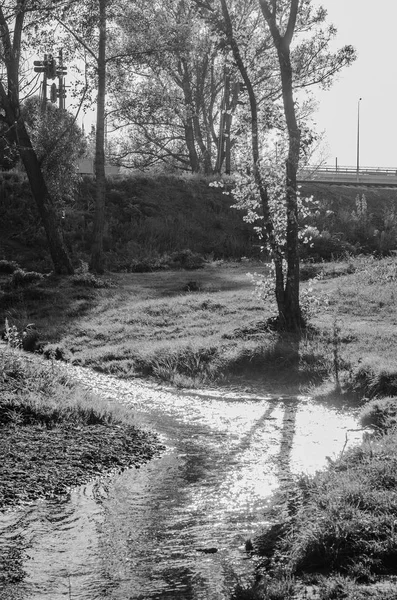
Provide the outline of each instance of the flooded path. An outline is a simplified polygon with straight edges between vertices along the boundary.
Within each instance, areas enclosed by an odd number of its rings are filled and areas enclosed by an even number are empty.
[[[347,441],[351,444],[361,439],[361,432],[349,431],[357,428],[354,414],[322,406],[305,397],[285,397],[213,390],[195,391],[169,391],[141,382],[123,382],[76,367],[73,372],[85,385],[133,407],[138,425],[156,431],[167,448],[165,454],[139,469],[131,470],[73,491],[64,503],[44,501],[0,515],[0,544],[13,544],[21,549],[26,577],[23,583],[5,590],[1,598],[17,600],[101,600],[105,598],[113,600],[227,600],[237,582],[251,581],[254,566],[245,553],[244,542],[266,523],[264,514],[266,505],[275,489],[293,473],[312,473],[326,464],[326,457],[336,457]]]

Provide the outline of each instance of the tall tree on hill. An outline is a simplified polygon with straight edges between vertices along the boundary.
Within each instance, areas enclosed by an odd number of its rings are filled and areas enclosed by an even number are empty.
[[[249,145],[242,149],[242,171],[235,191],[238,207],[248,209],[250,220],[257,223],[260,236],[265,242],[274,266],[274,289],[278,312],[278,327],[292,331],[305,326],[300,304],[299,275],[299,214],[300,204],[297,186],[297,173],[299,162],[305,151],[311,136],[300,113],[298,98],[300,92],[316,84],[326,87],[330,85],[335,74],[355,59],[355,51],[350,45],[334,53],[329,51],[329,44],[336,32],[335,27],[324,28],[326,12],[323,8],[313,9],[311,0],[246,0],[255,6],[258,17],[262,15],[261,32],[267,51],[268,62],[264,66],[263,77],[271,80],[273,89],[268,96],[268,102],[260,102],[253,81],[252,69],[248,63],[246,46],[242,46],[242,34],[235,27],[239,3],[232,0],[195,0],[201,15],[226,41],[230,48],[244,84],[248,98],[249,112],[246,118],[250,128]],[[286,153],[282,157],[284,164],[272,160],[266,147],[267,139],[267,130],[263,128],[264,113],[268,110],[272,115],[272,108],[281,97],[284,121],[276,126],[285,141]]]
[[[93,231],[90,264],[90,270],[97,273],[103,273],[105,266],[105,260],[103,244],[105,221],[106,180],[105,161],[105,148],[106,98],[109,63],[118,59],[118,52],[116,15],[123,11],[123,2],[114,0],[91,0],[83,5],[76,0],[71,0],[69,4],[60,3],[58,10],[53,10],[50,17],[63,27],[64,33],[63,42],[68,47],[71,54],[84,56],[84,65],[85,73],[83,78],[85,82],[84,90],[88,98],[97,97],[90,102],[91,107],[95,102],[96,112],[95,145],[94,172],[96,192]],[[113,54],[107,52],[110,30],[112,37],[111,41]]]
[[[15,0],[15,2],[2,2],[0,6],[0,61],[3,67],[3,73],[0,79],[0,104],[2,111],[0,118],[8,127],[8,134],[15,143],[26,171],[31,188],[45,231],[54,268],[57,273],[73,273],[73,267],[65,246],[56,207],[47,186],[38,157],[33,147],[21,113],[20,98],[20,77],[21,55],[26,24],[25,17],[33,12],[37,8],[35,4],[28,0]]]
[[[103,244],[105,217],[106,182],[105,165],[105,109],[106,87],[106,53],[107,23],[107,0],[98,0],[99,4],[98,35],[97,72],[98,89],[96,106],[97,110],[96,129],[95,163],[96,198],[94,222],[92,246],[91,252],[90,269],[95,272],[99,273],[103,273],[104,269],[104,253]]]
[[[42,99],[38,96],[31,96],[22,102],[21,111],[33,146],[40,163],[51,196],[56,204],[58,211],[65,209],[65,203],[74,203],[74,197],[79,178],[77,167],[79,160],[86,154],[87,144],[84,134],[76,122],[75,116],[65,109],[60,109],[53,102],[48,102],[45,112],[42,108]]]
[[[186,0],[167,0],[154,4],[142,1],[130,4],[120,20],[120,27],[127,41],[125,55],[129,54],[130,61],[124,61],[117,74],[112,102],[119,129],[129,133],[120,137],[113,153],[126,166],[142,168],[156,164],[164,164],[185,170],[208,173],[230,170],[232,149],[241,131],[241,123],[239,119],[241,98],[240,87],[241,79],[230,51],[224,41],[213,35],[212,24],[203,23],[193,2]],[[255,31],[258,19],[252,17],[252,1],[240,0],[237,27],[242,27],[245,40],[249,39],[256,50],[249,59],[250,64],[263,62],[265,48]],[[254,87],[263,86],[260,70],[253,80]],[[131,70],[138,76],[131,78]],[[258,98],[263,96],[258,89]]]

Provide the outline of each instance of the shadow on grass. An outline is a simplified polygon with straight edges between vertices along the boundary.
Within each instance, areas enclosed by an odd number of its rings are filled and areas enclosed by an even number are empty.
[[[243,347],[237,355],[228,362],[226,369],[227,374],[238,375],[264,381],[286,385],[294,384],[298,386],[319,383],[329,374],[329,364],[325,357],[316,347],[305,340],[301,334],[276,333],[269,336],[265,343],[259,343],[249,347]]]
[[[132,288],[136,294],[146,289],[159,298],[179,295],[183,293],[194,294],[198,292],[209,293],[222,291],[226,292],[246,289],[252,291],[252,284],[246,273],[253,271],[262,272],[267,269],[266,263],[259,263],[254,265],[241,263],[223,263],[219,267],[209,264],[205,268],[196,270],[170,270],[142,273],[121,274],[117,273],[112,274],[113,281],[118,285]],[[197,286],[190,286],[190,291],[186,287],[188,283],[195,283]]]
[[[70,279],[51,275],[37,282],[13,289],[3,277],[0,283],[4,284],[0,287],[0,329],[3,329],[6,317],[10,326],[15,325],[18,331],[23,331],[27,324],[34,322],[40,334],[40,341],[49,342],[56,341],[64,331],[73,329],[73,322],[86,315],[98,302],[98,291],[85,286],[73,285]]]

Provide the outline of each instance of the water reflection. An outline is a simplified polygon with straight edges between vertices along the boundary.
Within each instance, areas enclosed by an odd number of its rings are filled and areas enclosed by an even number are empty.
[[[146,599],[222,600],[228,598],[237,580],[252,579],[252,565],[244,551],[244,540],[263,524],[265,503],[278,486],[300,471],[312,472],[326,463],[326,455],[333,456],[341,450],[345,441],[345,431],[356,426],[352,414],[317,406],[307,398],[283,398],[243,394],[168,393],[143,384],[116,383],[99,374],[94,378],[99,388],[132,404],[140,423],[159,432],[169,448],[164,455],[138,470],[127,471],[113,479],[109,486],[105,480],[73,492],[69,501],[63,504],[39,503],[35,507],[5,515],[2,526],[3,537],[23,534],[30,556],[24,563],[28,576],[19,590],[24,600],[61,599],[70,596],[75,600],[131,600]],[[199,551],[208,548],[214,548],[218,551],[210,554]]]

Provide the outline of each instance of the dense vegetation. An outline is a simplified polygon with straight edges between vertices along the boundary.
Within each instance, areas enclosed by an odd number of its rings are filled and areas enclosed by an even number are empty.
[[[198,177],[138,175],[130,178],[109,178],[106,187],[106,226],[104,240],[107,268],[112,271],[154,270],[171,265],[184,257],[172,259],[172,254],[184,251],[215,259],[259,255],[259,248],[251,227],[243,222],[237,211],[229,209],[234,200],[219,190],[208,187],[208,179]],[[20,181],[18,175],[3,173],[0,191],[0,258],[12,260],[17,256],[25,260],[24,266],[31,270],[52,270],[52,265],[48,256],[45,237],[36,208],[31,197],[27,181]],[[75,201],[64,206],[63,232],[75,265],[88,260],[92,239],[95,188],[91,178],[81,179]]]
[[[243,222],[241,212],[231,208],[234,203],[233,197],[209,185],[211,179],[198,176],[137,175],[132,177],[108,178],[106,190],[106,224],[104,242],[107,268],[112,271],[148,271],[180,266],[193,268],[199,266],[203,259],[238,259],[242,257],[267,259],[261,250],[252,225]],[[348,255],[367,254],[386,255],[397,248],[397,213],[395,207],[396,191],[389,189],[362,189],[345,186],[323,186],[316,184],[307,184],[300,189],[302,196],[313,198],[310,214],[302,221],[302,227],[309,228],[311,243],[301,245],[301,257],[307,261],[327,261]],[[36,207],[30,194],[28,182],[16,174],[2,174],[0,190],[0,259],[13,260],[20,257],[26,270],[48,271],[53,269],[48,255],[45,236]],[[93,181],[89,177],[80,179],[76,200],[64,206],[63,232],[76,268],[83,261],[88,262],[92,238],[95,191]]]

